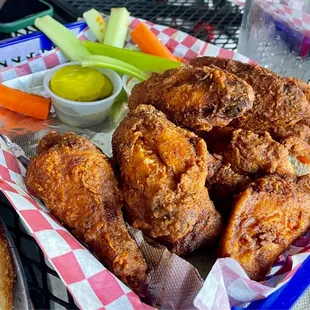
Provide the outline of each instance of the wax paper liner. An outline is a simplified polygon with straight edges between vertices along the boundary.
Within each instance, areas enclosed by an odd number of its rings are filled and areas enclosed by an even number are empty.
[[[10,201],[64,282],[79,306],[84,309],[144,309],[149,307],[140,301],[138,297],[101,265],[92,254],[79,243],[51,216],[43,205],[35,198],[30,196],[25,187],[24,180],[25,167],[27,160],[17,144],[13,144],[4,136],[0,145],[0,188]],[[147,296],[147,301],[156,306],[178,309],[191,309],[195,306],[201,309],[228,309],[232,306],[259,299],[267,296],[287,282],[294,274],[296,270],[309,254],[309,234],[298,240],[285,254],[281,256],[264,283],[259,283],[249,280],[245,273],[236,261],[232,259],[219,259],[215,263],[203,285],[197,271],[188,263],[175,255],[169,253],[166,249],[151,242],[146,242],[139,231],[130,230],[135,238],[151,267],[151,272],[140,294]],[[146,22],[168,48],[178,56],[188,59],[203,55],[224,57],[249,62],[248,58],[234,52],[216,47],[174,29]],[[24,62],[19,65],[8,67],[0,71],[0,79],[3,81],[41,71],[51,68],[68,60],[56,49]],[[31,149],[25,140],[20,140],[16,132],[25,128],[11,128],[10,136],[13,141],[21,145],[28,156],[33,151],[39,135],[35,135],[35,141],[31,140]],[[41,128],[37,131],[42,133],[51,128],[59,130],[59,126],[37,121],[37,125]],[[94,39],[86,28],[80,35],[80,39]],[[133,28],[142,21],[132,17],[130,27]],[[86,129],[84,135],[93,140],[92,130]],[[210,256],[212,250],[206,250],[204,257]],[[127,46],[134,46],[128,37]],[[1,120],[6,116],[2,110]],[[33,133],[29,133],[29,137],[33,138]]]

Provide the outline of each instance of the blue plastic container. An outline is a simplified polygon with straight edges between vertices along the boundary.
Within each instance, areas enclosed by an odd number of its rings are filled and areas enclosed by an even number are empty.
[[[51,50],[53,46],[52,42],[48,39],[45,35],[38,31],[33,33],[21,36],[0,41],[0,62],[6,61],[8,66],[12,64],[12,59],[20,57],[20,61],[25,60],[29,54],[33,53],[38,56],[41,50]],[[66,27],[72,31],[76,35],[82,31],[86,27],[86,23],[83,21],[67,24]]]

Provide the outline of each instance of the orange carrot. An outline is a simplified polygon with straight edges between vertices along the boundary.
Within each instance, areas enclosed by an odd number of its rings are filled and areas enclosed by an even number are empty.
[[[175,56],[168,50],[166,46],[161,43],[156,36],[144,23],[140,23],[131,33],[131,37],[141,50],[142,52],[168,59],[172,60],[177,61]]]
[[[26,93],[19,90],[10,88],[0,83],[0,106],[10,110],[16,112],[39,119],[43,119],[43,120],[47,119],[50,110],[51,104],[50,99],[48,99],[38,95]]]
[[[174,57],[178,60],[177,61],[181,62],[185,64],[186,64],[190,63],[185,59],[177,56]]]

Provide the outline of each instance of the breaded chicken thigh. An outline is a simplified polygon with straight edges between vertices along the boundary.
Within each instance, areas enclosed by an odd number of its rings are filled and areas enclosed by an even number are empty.
[[[282,178],[276,175],[271,175],[257,180],[248,187],[244,192],[240,193],[234,204],[234,208],[222,238],[221,253],[220,257],[231,257],[237,260],[251,279],[259,281],[263,279],[276,260],[290,245],[295,240],[306,232],[310,226],[310,179],[309,175],[301,177],[296,180],[291,178]]]
[[[164,114],[149,105],[139,105],[136,109],[132,110],[115,131],[112,138],[113,154],[120,168],[121,185],[127,209],[129,222],[133,227],[141,229],[145,234],[164,244],[171,250],[180,255],[189,253],[206,243],[214,241],[222,231],[222,220],[209,197],[205,184],[207,173],[207,160],[208,154],[205,142],[194,134],[178,127],[168,121]]]
[[[281,175],[289,175],[294,176],[295,172],[294,168],[289,159],[289,152],[287,148],[278,142],[272,139],[269,133],[265,132],[261,134],[257,134],[251,131],[240,129],[233,131],[231,140],[227,148],[222,154],[224,163],[227,164],[229,163],[234,172],[244,175],[253,176],[262,176],[275,173]]]
[[[292,126],[302,120],[310,117],[310,105],[307,99],[308,95],[308,90],[306,90],[305,85],[296,80],[287,78],[283,78],[271,71],[256,64],[248,64],[233,60],[215,57],[200,57],[191,61],[190,65],[198,68],[202,68],[213,65],[234,75],[251,85],[254,91],[255,97],[252,110],[251,108],[238,118],[231,122],[229,125],[235,128],[240,128],[257,132],[261,132],[268,131],[274,137],[279,137],[287,128]]]
[[[241,116],[248,110],[252,108],[254,97],[252,88],[244,81],[231,74],[213,66],[200,68],[194,68],[190,66],[168,70],[163,73],[153,73],[151,77],[147,80],[134,86],[129,101],[129,108],[133,109],[141,104],[149,104],[165,113],[169,120],[182,127],[187,128],[195,132],[204,131],[208,131],[217,126],[222,127],[227,125],[234,119]]]

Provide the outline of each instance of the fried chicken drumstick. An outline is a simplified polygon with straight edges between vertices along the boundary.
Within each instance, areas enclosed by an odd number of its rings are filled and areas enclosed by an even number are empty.
[[[189,129],[195,132],[211,130],[215,126],[223,127],[227,125],[234,119],[242,115],[248,110],[252,108],[254,97],[252,88],[245,82],[234,75],[211,66],[202,68],[185,67],[169,70],[161,74],[155,72],[148,80],[138,84],[133,89],[129,101],[129,108],[133,109],[141,104],[149,104],[165,113],[168,119],[178,125]]]
[[[56,218],[67,226],[72,232],[74,236],[88,245],[116,276],[133,288],[137,288],[145,278],[147,267],[142,255],[136,244],[127,231],[121,210],[122,202],[122,197],[117,185],[113,170],[108,158],[90,141],[73,133],[59,134],[52,131],[39,142],[38,150],[40,154],[31,160],[27,169],[26,180],[27,186],[38,198],[42,199],[47,207]]]
[[[287,78],[282,78],[270,70],[263,68],[256,64],[247,64],[237,61],[228,59],[213,57],[200,57],[191,61],[189,65],[199,68],[213,65],[234,75],[251,85],[254,91],[255,97],[253,108],[249,110],[231,123],[232,127],[245,129],[255,131],[267,131],[273,135],[278,136],[285,133],[286,129],[295,124],[301,120],[306,119],[310,117],[310,106],[307,99],[308,95],[308,91],[300,81]]]
[[[189,253],[206,243],[215,240],[221,232],[222,226],[221,218],[209,197],[205,184],[207,173],[207,162],[208,154],[205,142],[194,134],[178,127],[167,120],[163,113],[148,105],[140,105],[134,110],[130,111],[129,115],[124,119],[114,133],[112,141],[113,154],[120,167],[122,189],[128,213],[129,222],[133,227],[141,229],[145,234],[156,239],[167,246],[171,250],[180,255]]]
[[[221,257],[232,257],[238,261],[252,280],[262,280],[279,256],[288,248],[291,243],[306,232],[310,226],[310,175],[301,177],[296,180],[288,178],[285,179],[275,175],[271,175],[260,179],[251,184],[244,192],[240,193],[238,198],[235,202],[234,208],[227,227],[222,238],[221,253]]]

